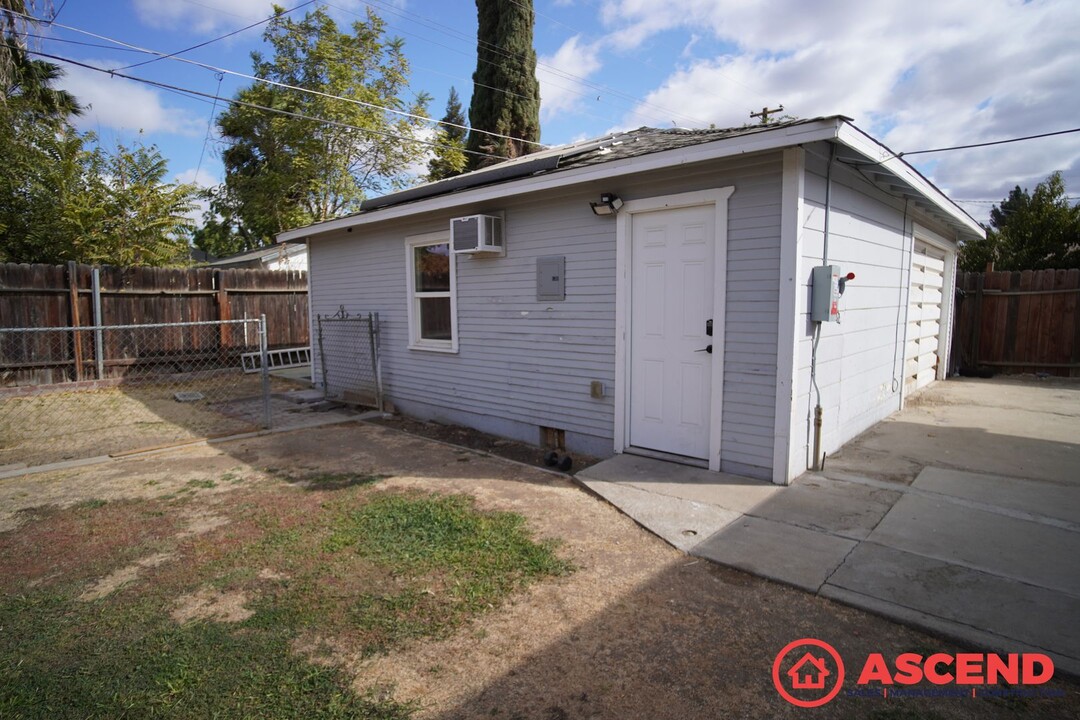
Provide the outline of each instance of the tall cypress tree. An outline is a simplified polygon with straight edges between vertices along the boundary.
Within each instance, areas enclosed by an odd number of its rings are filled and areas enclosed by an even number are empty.
[[[477,68],[473,75],[474,87],[469,113],[471,128],[466,147],[471,151],[513,158],[535,151],[539,146],[519,140],[538,142],[540,135],[539,109],[540,105],[539,85],[536,75],[536,55],[533,45],[534,14],[532,0],[476,0],[479,25],[478,29]],[[469,168],[474,169],[498,162],[493,158],[469,155]],[[511,141],[476,131],[486,131],[521,139]]]

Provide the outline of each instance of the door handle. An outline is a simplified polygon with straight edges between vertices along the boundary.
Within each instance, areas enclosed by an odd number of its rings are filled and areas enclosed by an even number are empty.
[[[700,349],[695,351],[696,352],[706,352],[712,355],[713,349],[712,343],[705,348]]]

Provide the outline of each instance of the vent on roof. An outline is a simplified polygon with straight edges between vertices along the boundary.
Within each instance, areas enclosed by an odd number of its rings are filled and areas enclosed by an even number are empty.
[[[502,217],[487,215],[474,215],[451,219],[451,245],[455,254],[469,254],[481,256],[505,256],[505,248],[502,223]]]

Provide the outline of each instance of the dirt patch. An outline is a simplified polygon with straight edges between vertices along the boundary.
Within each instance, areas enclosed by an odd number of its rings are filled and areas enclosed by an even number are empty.
[[[85,602],[97,600],[107,596],[138,579],[145,570],[157,567],[175,558],[175,553],[157,553],[115,571],[97,581],[78,598]]]
[[[171,615],[173,619],[182,624],[199,620],[209,620],[219,622],[232,623],[243,622],[255,613],[245,606],[249,598],[241,591],[226,592],[209,588],[202,588],[196,592],[179,598]]]
[[[205,534],[223,526],[230,522],[230,518],[205,510],[199,510],[187,514],[184,518],[186,527],[183,532],[177,536],[181,538]]]
[[[368,421],[372,423],[392,428],[423,437],[476,450],[537,467],[550,467],[544,462],[548,449],[500,437],[462,426],[422,421],[399,416]],[[572,453],[573,464],[569,472],[577,472],[600,461],[600,459],[589,455]]]

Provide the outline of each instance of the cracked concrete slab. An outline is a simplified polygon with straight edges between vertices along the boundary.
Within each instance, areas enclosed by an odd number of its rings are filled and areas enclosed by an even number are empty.
[[[616,456],[581,473],[578,477],[649,529],[688,553],[770,578],[980,646],[1009,652],[1040,651],[1049,653],[1063,670],[1080,674],[1080,669],[1080,552],[1080,383],[1007,380],[939,382],[912,399],[908,408],[867,431],[831,457],[826,471],[806,474],[788,488],[631,455]],[[705,539],[679,533],[714,528]]]
[[[1052,518],[1075,524],[1080,530],[1080,485],[1049,481],[1044,481],[968,472],[936,467],[927,467],[920,472],[913,484],[914,488],[1017,511],[1039,517]]]
[[[1080,625],[1073,620],[1080,616],[1080,599],[1069,594],[865,541],[856,548],[829,580],[821,594],[829,595],[829,588],[836,588],[885,601],[945,620],[998,636],[1003,649],[1011,642],[1023,642],[1045,650],[1052,649],[1080,664]]]
[[[816,592],[856,545],[856,541],[829,534],[805,529],[786,523],[748,516],[743,517],[693,548],[691,554],[812,592]]]
[[[901,498],[869,537],[870,541],[908,552],[1080,596],[1080,534],[1045,525],[916,495],[908,494]]]

